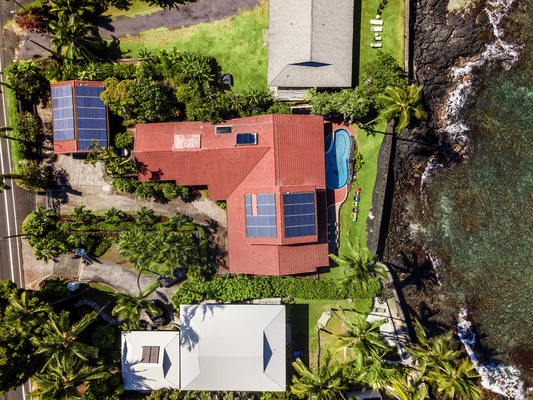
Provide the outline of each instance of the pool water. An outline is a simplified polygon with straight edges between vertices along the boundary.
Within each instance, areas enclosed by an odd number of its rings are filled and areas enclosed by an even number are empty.
[[[350,135],[346,129],[338,129],[326,137],[325,142],[325,147],[326,151],[325,155],[326,165],[326,186],[330,189],[339,189],[347,185],[348,177],[349,167],[348,169],[349,156],[351,148],[351,139]]]

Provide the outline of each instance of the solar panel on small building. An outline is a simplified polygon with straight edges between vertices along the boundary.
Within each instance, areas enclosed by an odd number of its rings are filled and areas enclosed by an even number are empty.
[[[283,194],[283,205],[284,215],[285,237],[287,238],[316,235],[315,210],[315,197],[313,192],[309,192],[307,193],[289,193]]]
[[[276,213],[275,194],[246,194],[245,197],[246,221],[246,233],[247,237],[256,238],[274,238],[277,236],[276,229]]]
[[[100,94],[105,90],[100,86],[81,86],[76,86],[76,102],[77,112],[78,134],[78,150],[87,150],[94,140],[102,147],[107,147],[108,143],[107,138],[107,118],[105,105],[100,98]]]
[[[54,141],[75,140],[74,112],[73,103],[73,94],[71,86],[63,86],[59,87],[54,87],[51,89],[53,112],[54,136]]]

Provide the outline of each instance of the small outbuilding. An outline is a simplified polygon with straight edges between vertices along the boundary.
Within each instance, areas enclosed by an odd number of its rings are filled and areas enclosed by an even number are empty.
[[[166,388],[174,388],[179,389],[180,365],[180,333],[176,331],[133,331],[131,332],[122,332],[122,373],[125,390],[148,391]]]

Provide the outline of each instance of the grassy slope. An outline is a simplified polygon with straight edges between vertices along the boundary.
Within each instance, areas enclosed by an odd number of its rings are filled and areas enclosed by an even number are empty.
[[[176,30],[160,29],[144,32],[142,34],[121,39],[121,50],[130,51],[129,56],[136,57],[141,49],[145,49],[155,52],[161,49],[169,49],[174,47],[180,51],[196,52],[215,57],[221,66],[224,73],[231,73],[235,80],[235,92],[241,92],[249,88],[264,89],[267,84],[267,47],[263,46],[262,31],[268,27],[268,3],[266,2],[259,7],[252,11],[244,11],[235,18],[195,25],[190,27]]]

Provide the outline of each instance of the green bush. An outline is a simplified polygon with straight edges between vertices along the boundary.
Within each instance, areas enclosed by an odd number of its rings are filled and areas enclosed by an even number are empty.
[[[287,103],[283,102],[274,102],[268,109],[266,112],[268,114],[291,114],[291,109],[289,105]]]
[[[122,132],[124,133],[120,133],[115,136],[115,147],[119,149],[129,149],[133,148],[134,140],[135,139],[126,132]]]
[[[226,201],[218,201],[214,202],[222,209],[225,210],[227,209],[227,205]]]
[[[100,257],[101,256],[109,249],[112,244],[112,239],[108,237],[105,237],[100,239],[92,252],[96,257]]]
[[[164,182],[160,184],[160,188],[162,191],[164,197],[168,200],[172,200],[177,198],[181,196],[182,190],[181,192],[181,187],[177,185],[173,182]]]
[[[47,87],[47,83],[45,79],[43,68],[43,63],[30,60],[11,63],[5,70],[7,83],[15,92],[19,100],[31,104],[37,94]]]
[[[362,167],[364,163],[362,154],[359,151],[355,150],[354,155],[354,169],[356,172],[360,170]]]

